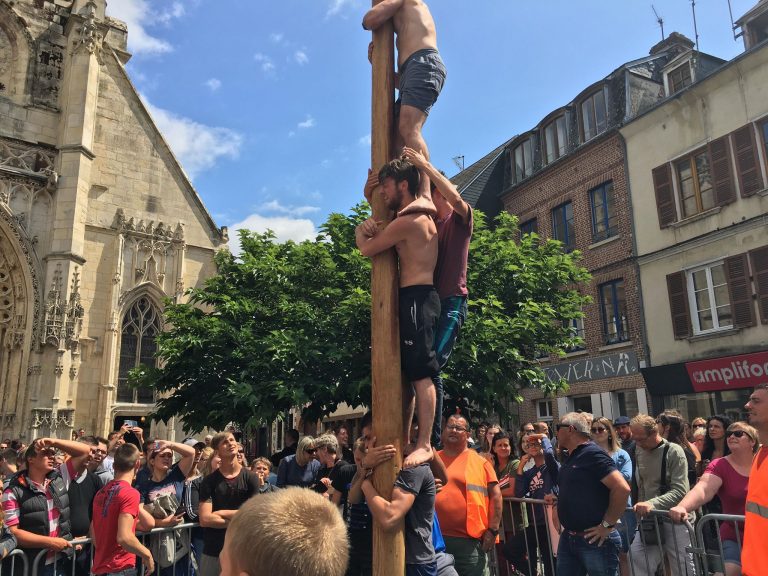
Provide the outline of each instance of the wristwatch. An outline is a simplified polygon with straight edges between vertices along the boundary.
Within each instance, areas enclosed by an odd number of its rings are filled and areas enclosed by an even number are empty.
[[[601,526],[604,528],[611,529],[609,528],[613,528],[617,525],[615,523],[613,524],[608,523],[605,519],[601,522]]]
[[[490,527],[486,530],[490,532],[495,536],[498,536],[499,534],[499,529],[490,528]]]

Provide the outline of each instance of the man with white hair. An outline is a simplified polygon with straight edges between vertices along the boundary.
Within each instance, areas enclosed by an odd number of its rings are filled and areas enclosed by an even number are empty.
[[[572,412],[564,415],[556,426],[558,446],[568,451],[568,456],[559,471],[559,496],[557,504],[557,516],[563,528],[558,548],[557,561],[557,576],[574,576],[587,573],[591,576],[616,576],[618,572],[618,556],[621,545],[621,538],[615,527],[624,512],[630,491],[630,487],[617,469],[611,457],[601,448],[590,440],[590,427],[582,414]]]

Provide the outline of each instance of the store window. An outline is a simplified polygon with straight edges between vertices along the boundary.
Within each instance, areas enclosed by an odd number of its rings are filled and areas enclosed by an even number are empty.
[[[571,399],[574,412],[582,412],[593,413],[591,396],[587,395],[585,396],[573,396]]]
[[[618,415],[632,417],[640,412],[637,397],[637,390],[628,390],[624,391],[619,391],[614,393],[615,407],[616,405]]]

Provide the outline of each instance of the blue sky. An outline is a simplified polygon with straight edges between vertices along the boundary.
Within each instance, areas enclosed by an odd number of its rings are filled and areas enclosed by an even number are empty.
[[[127,70],[218,225],[229,225],[232,238],[236,228],[273,229],[281,240],[311,238],[330,212],[345,212],[359,200],[370,159],[370,66],[365,55],[370,36],[359,24],[370,1],[355,0],[108,0],[108,14],[128,22],[131,58]],[[431,0],[430,5],[437,24],[439,47],[449,73],[445,87],[426,124],[425,135],[434,164],[453,176],[458,170],[451,158],[463,155],[466,167],[509,138],[535,125],[540,119],[625,62],[645,56],[661,35],[651,4],[663,19],[665,34],[676,31],[694,39],[691,0],[556,0]],[[728,60],[743,51],[743,42],[732,37],[727,0],[697,0],[696,5],[700,50]],[[747,11],[758,0],[731,0],[735,19]]]

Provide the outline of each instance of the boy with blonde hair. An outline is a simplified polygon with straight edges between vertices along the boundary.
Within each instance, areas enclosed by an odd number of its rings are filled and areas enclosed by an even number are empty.
[[[231,521],[220,557],[221,576],[262,576],[278,574],[282,576],[343,576],[347,568],[349,551],[346,528],[340,513],[333,504],[315,492],[301,488],[291,487],[256,498],[252,498],[242,506]]]

